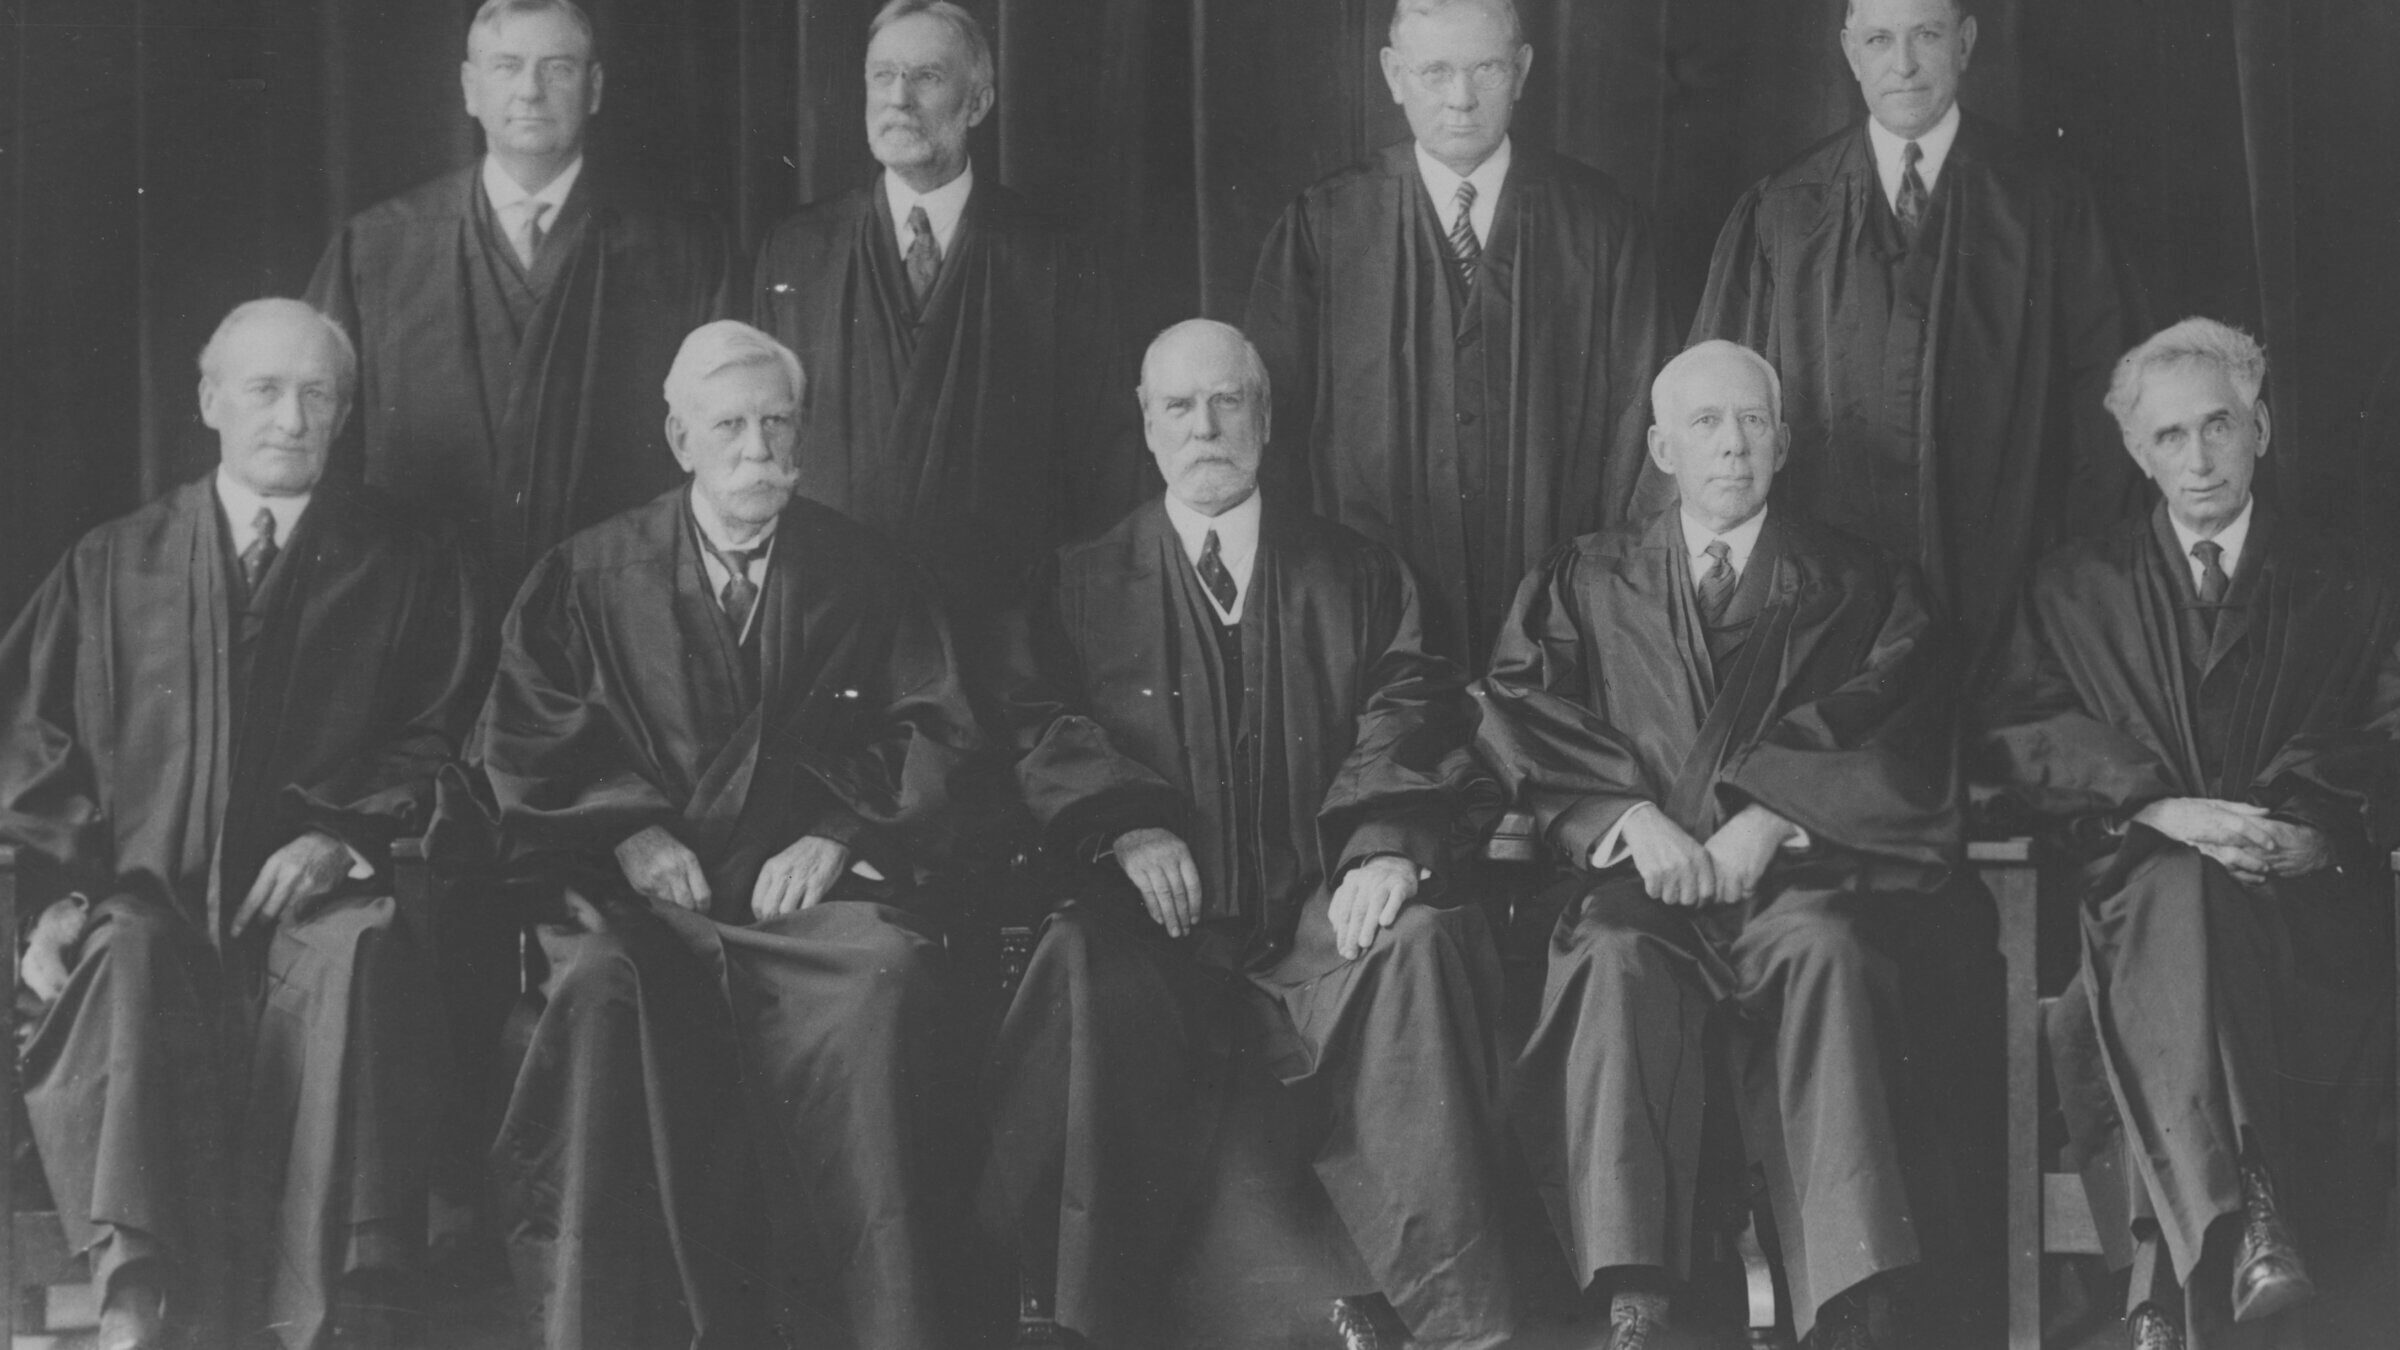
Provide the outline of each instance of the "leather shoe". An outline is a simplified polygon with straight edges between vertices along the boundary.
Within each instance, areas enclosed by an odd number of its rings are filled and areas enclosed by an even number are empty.
[[[2185,1342],[2180,1330],[2171,1317],[2156,1304],[2146,1303],[2136,1309],[2126,1320],[2128,1350],[2184,1350]]]
[[[1381,1297],[1376,1295],[1353,1295],[1334,1299],[1330,1319],[1346,1350],[1394,1350],[1406,1344],[1409,1338]]]
[[[1611,1299],[1609,1336],[1604,1343],[1605,1350],[1646,1350],[1653,1332],[1666,1326],[1670,1304],[1670,1297],[1664,1291],[1645,1289],[1621,1289]]]
[[[164,1350],[168,1343],[165,1326],[163,1293],[157,1285],[145,1280],[119,1279],[109,1293],[92,1342],[96,1350]]]
[[[2270,1180],[2261,1166],[2243,1167],[2243,1226],[2232,1279],[2233,1317],[2237,1324],[2268,1318],[2313,1299],[2316,1292],[2295,1243],[2278,1210]]]

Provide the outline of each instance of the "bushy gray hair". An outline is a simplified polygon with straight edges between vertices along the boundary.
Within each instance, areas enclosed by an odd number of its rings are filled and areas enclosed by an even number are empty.
[[[2131,419],[2142,395],[2144,378],[2153,370],[2188,365],[2210,366],[2225,375],[2246,405],[2256,406],[2269,369],[2264,348],[2249,334],[2236,326],[2196,315],[2160,331],[2126,353],[2116,365],[2104,403],[2124,434],[2132,434]]]
[[[597,32],[591,16],[574,0],[484,0],[467,27],[469,35],[480,29],[495,27],[505,18],[517,15],[556,13],[563,14],[585,39],[591,60],[598,60]]]
[[[893,23],[919,14],[934,19],[945,25],[968,52],[970,82],[979,87],[990,90],[996,86],[996,64],[992,47],[981,23],[968,11],[950,0],[890,0],[878,12],[869,25],[869,41]]]
[[[253,319],[271,312],[295,313],[316,322],[326,332],[340,359],[336,392],[346,407],[352,400],[357,385],[358,359],[355,344],[340,322],[303,301],[284,297],[268,297],[242,302],[226,314],[198,355],[198,370],[204,382],[213,385],[220,379],[224,343],[235,330]]]
[[[1650,391],[1654,423],[1658,420],[1658,409],[1664,390],[1692,364],[1704,356],[1736,354],[1762,373],[1768,388],[1773,414],[1778,422],[1782,421],[1781,387],[1779,374],[1772,362],[1749,346],[1723,339],[1712,339],[1693,345],[1667,362],[1654,378]]]
[[[1396,46],[1404,18],[1412,16],[1430,16],[1443,10],[1462,5],[1481,9],[1505,18],[1510,35],[1509,43],[1513,48],[1525,44],[1524,27],[1513,0],[1397,0],[1389,27],[1387,42]]]
[[[1203,318],[1194,318],[1178,322],[1161,331],[1146,348],[1142,364],[1142,384],[1136,391],[1146,404],[1148,371],[1156,352],[1171,339],[1195,332],[1210,332],[1232,339],[1243,352],[1247,369],[1245,384],[1264,408],[1271,402],[1271,382],[1266,364],[1254,344],[1237,327],[1220,321]]]
[[[689,409],[701,383],[727,369],[758,365],[774,365],[781,369],[788,379],[796,406],[806,398],[806,378],[800,360],[792,350],[762,330],[736,320],[718,320],[694,329],[683,341],[664,381],[663,392],[671,413],[678,415]]]

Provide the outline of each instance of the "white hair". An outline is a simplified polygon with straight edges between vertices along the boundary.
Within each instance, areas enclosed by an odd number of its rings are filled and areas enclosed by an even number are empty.
[[[1654,378],[1650,390],[1654,422],[1664,394],[1672,381],[1679,379],[1690,365],[1705,357],[1732,354],[1744,359],[1762,374],[1768,389],[1772,411],[1777,421],[1782,419],[1781,386],[1779,374],[1773,364],[1758,352],[1743,344],[1721,339],[1712,339],[1693,345],[1667,362]]]
[[[1271,382],[1265,362],[1253,343],[1235,326],[1220,321],[1203,318],[1193,318],[1176,323],[1161,331],[1146,348],[1142,364],[1142,389],[1146,392],[1149,369],[1158,351],[1171,340],[1190,334],[1209,333],[1231,340],[1243,353],[1247,368],[1245,384],[1263,406],[1271,397]]]
[[[969,12],[951,0],[889,0],[871,21],[868,35],[870,41],[890,25],[906,18],[922,15],[941,22],[967,50],[970,82],[984,89],[992,89],[996,83],[996,65],[992,46],[980,22]]]
[[[592,59],[598,59],[596,28],[588,13],[574,0],[484,0],[467,27],[470,37],[477,30],[497,27],[503,19],[515,15],[549,13],[562,14],[583,36]]]
[[[242,302],[226,314],[198,355],[198,369],[203,380],[212,385],[219,380],[223,347],[233,332],[253,319],[272,313],[296,314],[318,323],[338,355],[337,392],[345,407],[351,402],[357,384],[358,362],[355,345],[344,327],[335,319],[303,301],[289,298],[268,297]]]
[[[1510,35],[1509,43],[1512,47],[1521,46],[1525,43],[1524,30],[1514,0],[1397,0],[1388,32],[1388,44],[1397,45],[1403,21],[1408,16],[1429,16],[1450,8],[1463,5],[1480,9],[1504,19]]]
[[[786,376],[796,404],[805,398],[806,380],[799,358],[792,350],[768,334],[748,324],[731,319],[715,321],[697,328],[684,339],[665,379],[663,390],[670,412],[678,414],[689,409],[701,383],[728,369],[759,365],[776,365]]]
[[[2126,435],[2133,432],[2131,420],[2143,392],[2143,380],[2152,370],[2190,365],[2210,366],[2226,376],[2246,405],[2257,404],[2268,370],[2267,355],[2257,340],[2238,327],[2205,317],[2191,317],[2160,331],[2126,353],[2117,363],[2104,403]]]

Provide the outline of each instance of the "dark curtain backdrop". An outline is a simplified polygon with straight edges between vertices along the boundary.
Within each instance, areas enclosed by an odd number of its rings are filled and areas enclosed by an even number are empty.
[[[334,221],[477,153],[456,85],[468,0],[0,0],[0,212],[7,260],[0,274],[0,604],[11,612],[73,534],[198,471],[213,450],[195,415],[193,356],[218,316],[241,298],[299,291]],[[2400,419],[2391,312],[2400,265],[2400,7],[2383,0],[1983,0],[1969,106],[2062,147],[2093,175],[2160,319],[2209,312],[2260,331],[2276,360],[2277,452],[2288,500],[2355,523],[2385,519],[2400,477],[2384,447]],[[1117,249],[1132,317],[1147,329],[1196,311],[1238,320],[1257,243],[1284,202],[1313,178],[1404,133],[1376,65],[1391,0],[967,0],[998,36],[1000,105],[976,145],[982,170],[1102,229]],[[1603,167],[1649,206],[1670,296],[1688,310],[1725,211],[1744,185],[1858,114],[1835,34],[1843,0],[1521,0],[1538,59],[1519,131]],[[860,71],[872,0],[598,0],[608,84],[593,149],[668,194],[718,205],[753,244],[777,214],[865,177]]]

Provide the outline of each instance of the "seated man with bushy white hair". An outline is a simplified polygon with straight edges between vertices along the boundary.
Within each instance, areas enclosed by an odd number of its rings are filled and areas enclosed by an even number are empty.
[[[2235,1324],[2268,1321],[2315,1293],[2278,1189],[2304,1161],[2294,1094],[2350,1087],[2391,1017],[2391,911],[2377,879],[2393,840],[2388,808],[2400,762],[2400,599],[2349,542],[2280,514],[2252,488],[2270,441],[2266,353],[2246,334],[2210,319],[2189,319],[2157,334],[2122,357],[2106,399],[2131,457],[2164,498],[2147,518],[2055,552],[2039,564],[1980,712],[1983,767],[2029,805],[2057,819],[2075,847],[2084,956],[2079,995],[2062,1005],[2105,1069],[2097,1109],[2068,1106],[2077,1144],[2088,1154],[2121,1127],[2129,1207],[2098,1215],[2108,1249],[2133,1259],[2128,1338],[2140,1350],[2226,1342]]]
[[[547,999],[494,1152],[515,1265],[550,1348],[773,1345],[777,1317],[806,1344],[846,1319],[854,1344],[878,1350],[942,1347],[929,1275],[927,1084],[939,940],[914,885],[918,842],[972,733],[946,631],[905,571],[865,529],[795,494],[794,434],[805,378],[793,353],[748,325],[722,320],[690,333],[666,377],[667,437],[688,483],[570,538],[536,565],[504,627],[501,667],[474,744],[498,805],[503,869],[551,908],[539,936],[550,961]]]

